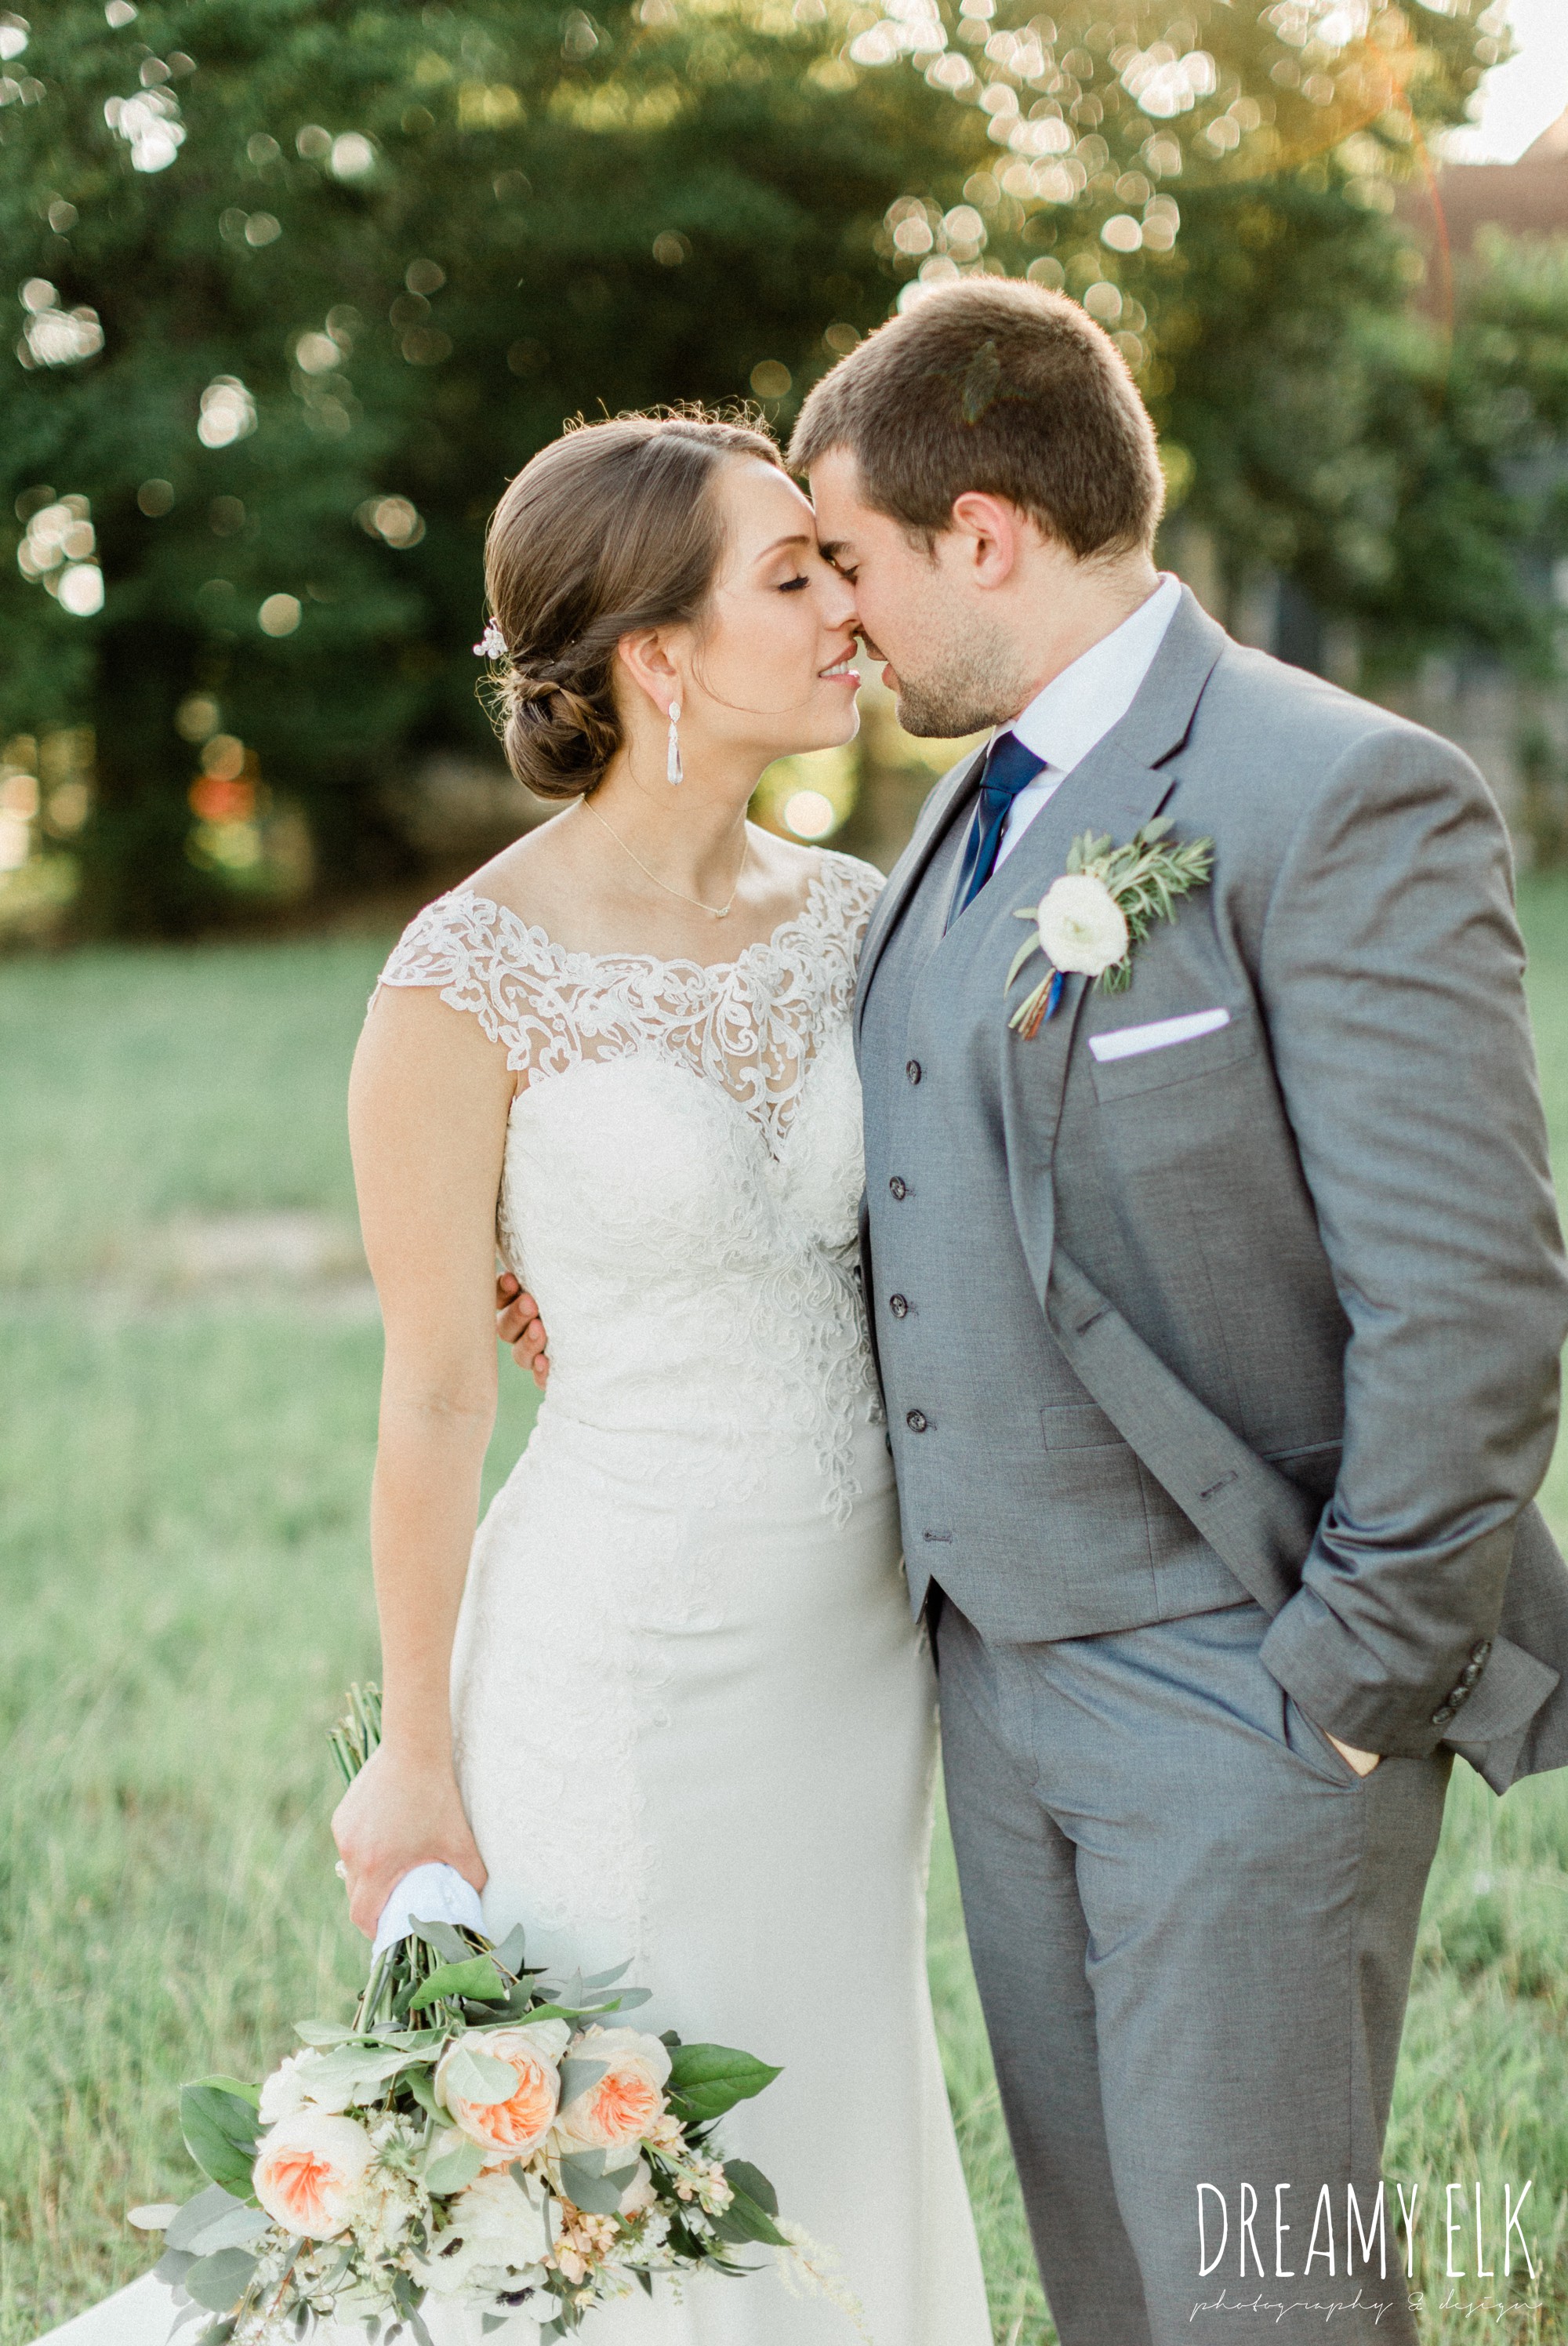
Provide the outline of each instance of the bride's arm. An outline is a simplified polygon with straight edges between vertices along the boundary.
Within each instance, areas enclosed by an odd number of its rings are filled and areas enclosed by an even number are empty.
[[[382,1655],[382,1745],[341,1800],[332,1821],[356,1926],[372,1936],[390,1890],[416,1863],[444,1860],[481,1889],[486,1873],[463,1811],[453,1767],[448,1690],[453,1639],[477,1515],[481,1472],[497,1401],[494,1280],[495,1209],[514,1080],[502,1053],[472,1020],[428,989],[395,987],[378,994],[356,1055],[350,1089],[350,1129],[362,1230],[384,1320],[385,1353],[370,1528]]]

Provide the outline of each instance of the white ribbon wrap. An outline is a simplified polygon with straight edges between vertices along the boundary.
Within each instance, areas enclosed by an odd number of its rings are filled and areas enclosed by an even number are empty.
[[[440,1922],[484,1932],[483,1912],[479,1892],[454,1869],[445,1863],[433,1862],[418,1866],[400,1881],[383,1905],[374,1943],[373,1957],[378,1957],[409,1934],[415,1922]]]

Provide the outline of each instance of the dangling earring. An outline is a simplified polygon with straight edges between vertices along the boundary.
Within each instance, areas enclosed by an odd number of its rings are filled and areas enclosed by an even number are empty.
[[[667,767],[667,779],[671,785],[679,785],[684,778],[678,735],[678,722],[681,713],[681,703],[677,699],[671,702],[668,714],[668,729]]]

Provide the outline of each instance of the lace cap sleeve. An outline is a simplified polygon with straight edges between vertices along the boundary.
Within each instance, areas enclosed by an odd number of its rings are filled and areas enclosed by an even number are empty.
[[[551,1005],[553,966],[547,939],[505,909],[461,890],[433,901],[410,923],[381,973],[378,985],[435,988],[447,1005],[474,1015],[486,1036],[504,1047],[510,1067],[524,1071],[547,1060],[570,1043],[557,1005]]]
[[[857,956],[875,903],[886,883],[885,875],[872,864],[837,851],[823,850],[823,877],[831,906],[853,954]]]

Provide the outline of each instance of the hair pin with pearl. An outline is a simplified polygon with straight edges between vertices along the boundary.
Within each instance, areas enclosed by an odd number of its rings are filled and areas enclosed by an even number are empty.
[[[503,658],[506,651],[505,640],[496,619],[493,616],[487,622],[480,638],[472,648],[475,656],[494,659]]]

